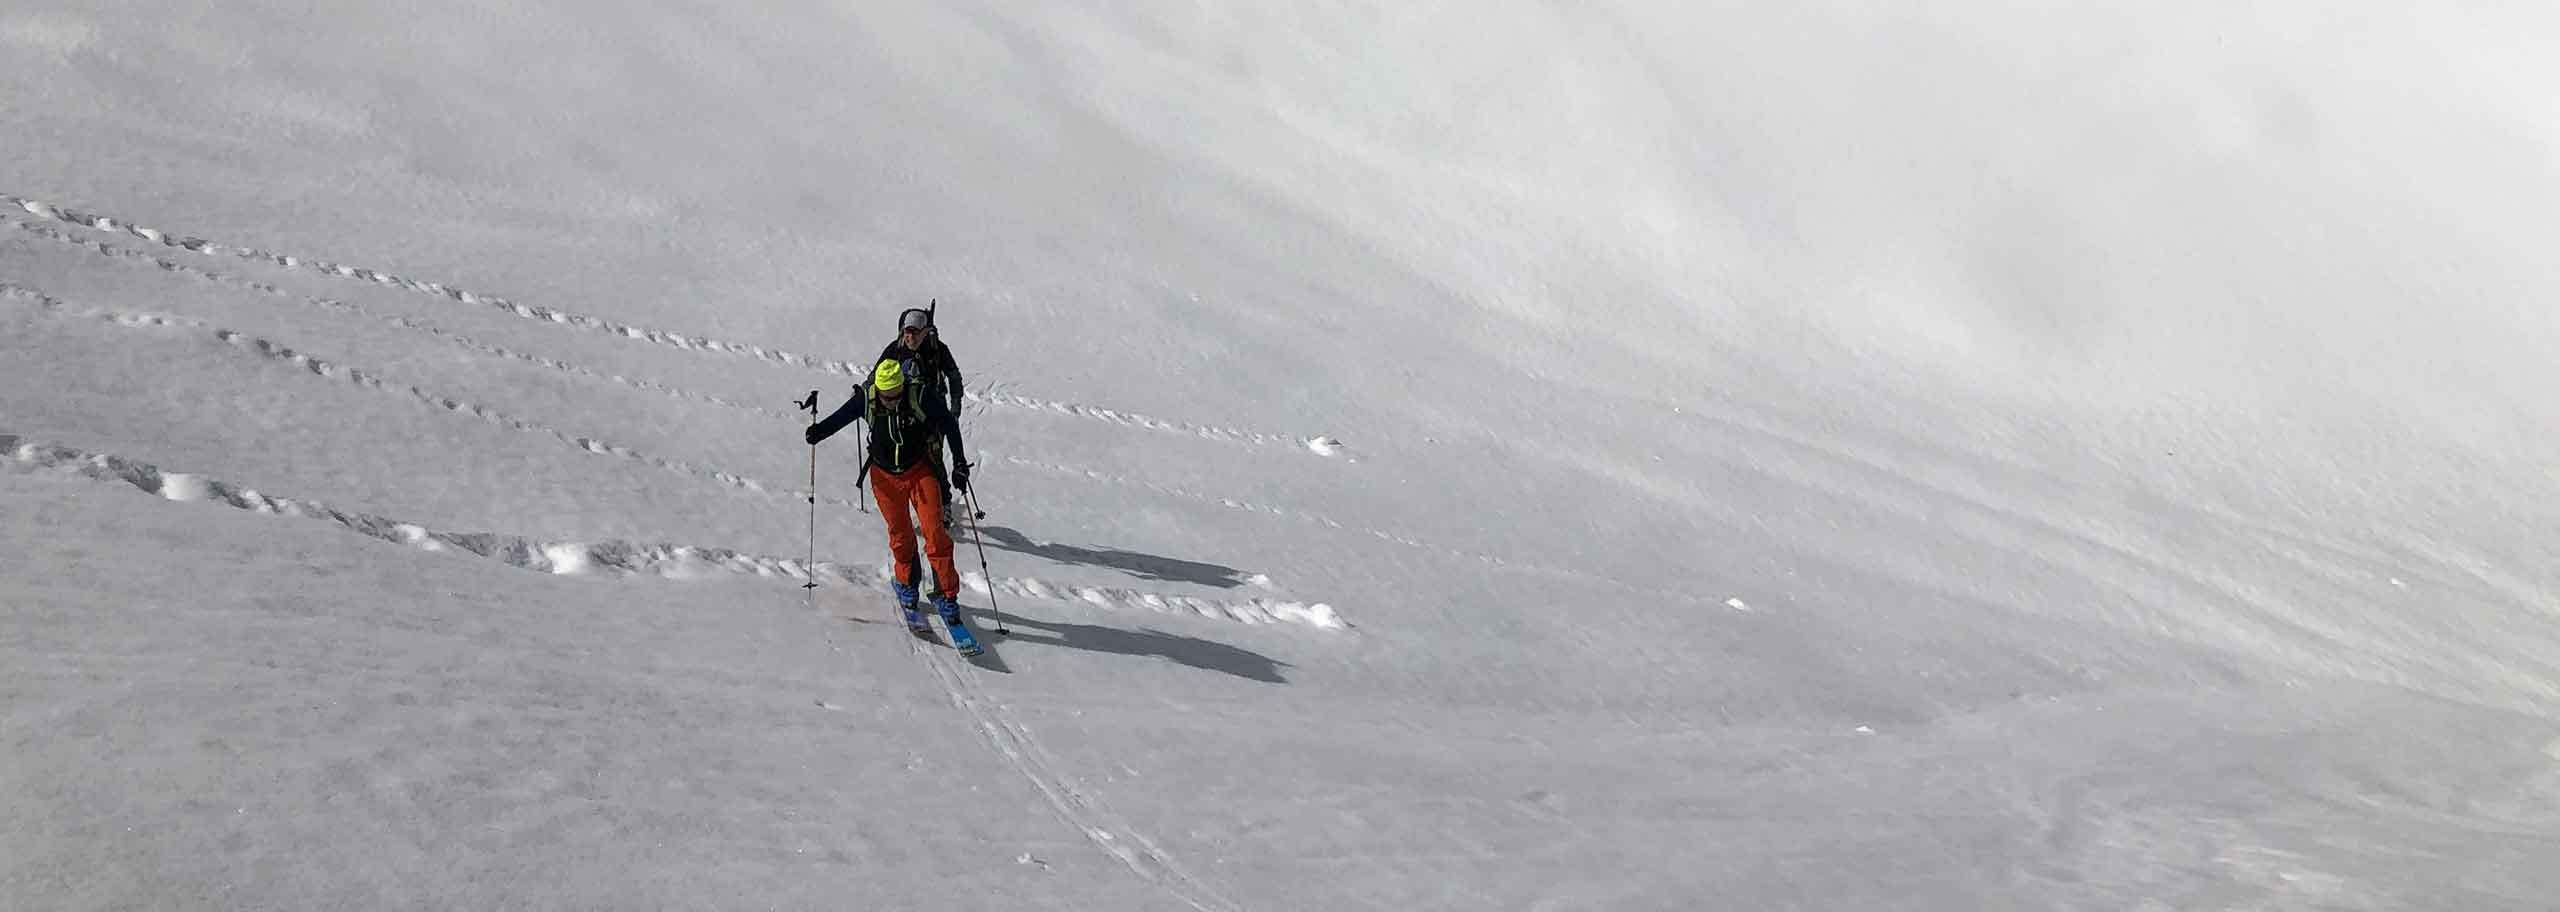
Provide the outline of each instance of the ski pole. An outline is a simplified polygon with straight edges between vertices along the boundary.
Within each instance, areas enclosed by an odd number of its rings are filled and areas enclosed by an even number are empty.
[[[1004,625],[1000,608],[996,596],[996,583],[989,570],[981,532],[977,518],[983,515],[983,511],[979,510],[973,484],[970,488],[963,488],[964,499],[969,503],[971,515],[969,524],[981,563],[982,576],[986,581],[991,612],[995,620],[994,632],[1001,636],[1009,636],[1009,631]]]
[[[985,519],[986,513],[979,508],[975,494],[976,483],[973,477],[971,488],[964,493],[972,520]],[[953,420],[956,427],[958,423],[961,412],[956,404],[953,413]],[[969,464],[968,468],[974,469],[974,464]]]
[[[809,581],[804,584],[803,589],[813,589],[817,587],[814,557],[814,533],[817,478],[817,448],[813,442],[810,446],[809,481],[807,500],[809,506],[808,529],[808,550],[807,561],[804,565],[809,575]],[[812,389],[799,406],[809,412],[811,429],[817,421],[817,404],[819,391]]]
[[[974,463],[969,466],[973,471],[973,476],[970,488],[964,492],[973,521],[985,518],[986,514],[979,506],[975,491],[977,484],[974,474]]]

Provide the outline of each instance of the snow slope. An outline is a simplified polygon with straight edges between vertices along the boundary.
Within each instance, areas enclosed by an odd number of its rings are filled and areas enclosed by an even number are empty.
[[[0,19],[0,863],[1,907],[2540,909],[2560,883],[2560,618],[2554,607],[2554,268],[2553,14],[2531,6],[2362,10],[2295,2],[2131,8],[1333,3],[1282,7],[594,3],[331,7],[19,1]],[[913,642],[888,619],[879,518],[862,512],[846,441],[820,447],[814,565],[798,397],[840,401],[902,308],[932,298],[969,378],[988,573],[964,541],[970,606],[1013,627],[981,663]]]

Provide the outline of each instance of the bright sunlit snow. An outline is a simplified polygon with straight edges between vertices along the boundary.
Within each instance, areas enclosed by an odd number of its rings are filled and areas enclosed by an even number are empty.
[[[1587,909],[2549,909],[2560,892],[2560,325],[2558,15],[2534,4],[1270,4],[210,4],[14,0],[0,18],[0,908]],[[957,538],[983,658],[910,638],[890,606],[885,538],[848,433],[810,453],[801,398],[841,403],[909,308],[929,303],[970,384],[964,425],[986,517]]]

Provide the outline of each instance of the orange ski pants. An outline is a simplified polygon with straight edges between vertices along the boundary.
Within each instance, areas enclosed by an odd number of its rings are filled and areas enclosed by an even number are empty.
[[[868,479],[886,525],[897,581],[911,585],[920,583],[916,552],[917,524],[922,526],[925,555],[934,574],[935,593],[956,599],[960,582],[954,562],[954,547],[944,523],[938,480],[930,467],[921,461],[904,473],[892,473],[878,467],[871,468]],[[910,505],[916,522],[910,524]]]

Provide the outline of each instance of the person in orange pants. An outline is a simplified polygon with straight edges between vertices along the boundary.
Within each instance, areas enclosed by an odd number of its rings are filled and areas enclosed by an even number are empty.
[[[957,420],[941,397],[910,395],[904,371],[898,360],[878,361],[871,382],[830,415],[807,429],[805,439],[813,446],[857,419],[868,426],[867,478],[886,525],[894,569],[893,588],[907,624],[920,633],[930,630],[918,606],[920,575],[916,551],[918,532],[922,532],[924,556],[933,573],[934,589],[928,598],[962,652],[974,654],[979,650],[957,607],[958,582],[953,543],[943,521],[944,508],[933,459],[936,442],[948,447],[953,459],[951,486],[965,493],[969,488],[969,467]]]

